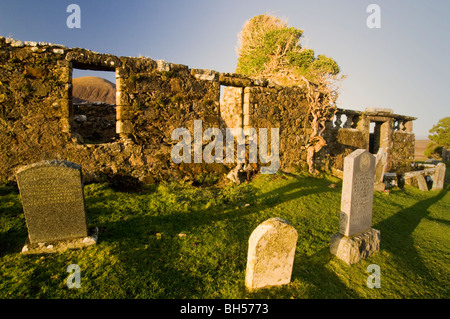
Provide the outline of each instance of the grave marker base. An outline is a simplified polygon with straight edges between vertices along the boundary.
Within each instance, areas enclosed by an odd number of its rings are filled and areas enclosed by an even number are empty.
[[[73,239],[55,241],[51,241],[43,243],[30,243],[29,239],[28,237],[23,248],[21,252],[23,255],[36,254],[51,253],[62,252],[68,249],[78,249],[86,247],[97,244],[98,238],[98,228],[96,227],[89,230],[89,235],[86,237],[84,237]]]
[[[367,258],[380,250],[380,231],[372,228],[349,237],[343,235],[339,233],[335,234],[331,237],[330,252],[337,257],[350,265],[357,263],[361,260]]]

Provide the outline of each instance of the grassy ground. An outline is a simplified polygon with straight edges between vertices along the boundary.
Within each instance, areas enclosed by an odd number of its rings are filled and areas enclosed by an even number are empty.
[[[140,193],[126,193],[113,191],[105,184],[92,184],[85,187],[88,225],[100,227],[99,244],[80,250],[72,250],[57,254],[24,256],[20,254],[27,232],[18,192],[12,187],[0,187],[0,298],[449,298],[450,274],[450,198],[448,181],[443,191],[422,192],[412,187],[374,194],[373,227],[381,231],[381,252],[355,265],[349,266],[329,253],[330,236],[338,232],[341,189],[341,182],[333,177],[314,178],[307,175],[276,174],[257,177],[253,182],[237,186],[230,185],[224,188],[203,187],[175,184],[165,184],[148,188]],[[281,217],[291,222],[299,234],[291,283],[285,286],[248,292],[244,286],[248,238],[258,224],[271,217]],[[71,264],[79,264],[81,271],[81,289],[69,289],[66,284],[67,268]],[[366,271],[369,264],[378,264],[381,270],[381,288],[369,289],[365,283],[369,275]],[[337,187],[329,187],[333,182]]]

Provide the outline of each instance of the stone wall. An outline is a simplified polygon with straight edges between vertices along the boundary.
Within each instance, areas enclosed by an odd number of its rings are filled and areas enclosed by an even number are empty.
[[[67,61],[64,60],[64,49],[60,46],[44,44],[30,43],[8,39],[0,38],[0,161],[0,180],[4,181],[14,179],[14,169],[21,165],[37,162],[43,159],[58,158],[58,154],[70,141],[69,136],[63,132],[63,124],[60,120],[64,117],[69,117],[68,101],[70,77]]]
[[[414,161],[415,138],[414,134],[409,132],[395,131],[393,134],[393,148],[391,154],[391,159],[392,163],[390,169],[392,171],[399,172],[406,172],[411,170],[411,165]]]
[[[349,155],[354,151],[358,149],[367,149],[368,147],[367,143],[364,137],[364,133],[357,129],[351,128],[341,128],[337,129],[329,130],[329,132],[326,140],[327,140],[329,147],[328,149],[331,160],[330,166],[335,168],[339,170],[343,170],[344,162],[344,158]]]
[[[85,102],[81,103],[73,104],[73,120],[72,135],[79,134],[80,142],[89,143],[106,143],[114,141],[116,138],[116,106],[100,102]]]
[[[306,162],[306,150],[304,147],[312,131],[309,124],[308,107],[304,90],[299,87],[292,88],[286,87],[275,86],[273,87],[249,87],[244,90],[244,94],[243,123],[244,127],[267,128],[279,128],[279,151],[280,169],[284,170],[305,168]]]
[[[192,70],[185,66],[143,58],[117,57],[77,48],[73,49],[46,43],[24,42],[0,37],[0,146],[0,180],[14,180],[14,172],[19,166],[47,159],[65,159],[81,164],[86,181],[97,180],[116,174],[134,177],[144,181],[178,178],[184,174],[197,174],[206,170],[225,172],[223,167],[192,164],[188,167],[174,164],[170,157],[172,144],[171,133],[174,128],[186,127],[193,133],[193,120],[202,119],[205,128],[219,125],[219,85],[217,72],[202,70]],[[105,114],[103,126],[99,123],[99,107],[74,106],[72,102],[71,81],[73,68],[109,71],[116,71],[117,101],[114,123],[117,141],[101,144],[87,144],[92,137],[83,129],[84,115],[89,122],[89,115],[98,118],[88,125],[105,130],[100,142],[105,136],[113,138],[108,123],[112,114]]]
[[[172,147],[179,141],[172,139],[172,131],[176,128],[186,127],[194,137],[194,120],[201,120],[203,132],[209,127],[255,128],[256,132],[263,128],[279,128],[280,170],[306,169],[306,153],[305,146],[311,131],[305,92],[301,87],[283,87],[262,79],[252,79],[238,74],[220,73],[212,70],[192,69],[186,66],[143,57],[118,57],[108,54],[102,54],[83,49],[45,43],[26,42],[0,37],[0,181],[15,180],[14,173],[18,167],[43,160],[64,159],[81,165],[85,181],[97,181],[122,176],[149,183],[162,180],[178,180],[193,179],[202,174],[213,174],[221,176],[229,171],[235,164],[207,163],[175,164],[171,158]],[[341,128],[339,118],[330,122],[324,136],[328,143],[315,157],[316,165],[326,170],[333,166],[341,170],[343,158],[357,148],[369,148],[368,119],[360,112],[346,110],[347,118],[345,125]],[[103,108],[99,105],[79,106],[72,104],[72,72],[73,68],[116,72],[116,108]],[[394,135],[392,150],[405,149],[414,143],[414,134],[406,135],[400,132]],[[403,159],[410,159],[410,153],[401,152],[394,159],[394,163],[401,163]]]

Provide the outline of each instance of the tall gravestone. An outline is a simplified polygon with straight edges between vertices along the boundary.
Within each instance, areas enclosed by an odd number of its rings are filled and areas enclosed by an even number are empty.
[[[252,233],[249,240],[245,285],[250,290],[261,288],[286,284],[290,282],[293,266],[295,252],[298,235],[294,227],[284,220],[280,218],[271,218],[260,224]]]
[[[435,172],[433,176],[433,181],[432,190],[436,190],[443,189],[444,185],[445,177],[446,167],[445,163],[438,163],[436,167]]]
[[[41,247],[46,243],[53,243],[66,240],[81,239],[81,244],[92,244],[92,240],[89,240],[87,227],[81,171],[81,167],[73,162],[54,160],[36,163],[22,167],[18,170],[16,175],[28,231],[29,244]],[[29,251],[27,244],[23,252]],[[55,248],[54,244],[45,247]]]
[[[367,257],[379,250],[380,242],[380,233],[378,230],[371,228],[375,170],[375,157],[367,151],[363,149],[358,149],[344,159],[344,174],[342,190],[341,204],[340,223],[339,232],[331,237],[330,252],[349,264],[354,264]]]

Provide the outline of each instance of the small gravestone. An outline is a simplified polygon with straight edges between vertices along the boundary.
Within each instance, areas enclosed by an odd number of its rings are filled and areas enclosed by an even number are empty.
[[[442,161],[450,161],[450,149],[446,149],[444,146],[442,149]]]
[[[428,191],[428,186],[424,176],[422,175],[418,175],[417,174],[416,179],[418,186],[418,188],[422,191]]]
[[[284,220],[280,218],[271,218],[260,224],[253,232],[250,237],[249,242],[245,284],[249,290],[286,284],[290,283],[298,234],[294,227]]]
[[[342,190],[339,234],[332,235],[330,249],[331,253],[335,255],[349,264],[356,263],[379,250],[380,238],[380,233],[378,230],[371,228],[375,169],[375,157],[367,151],[363,149],[358,149],[344,159],[344,174]]]
[[[445,163],[439,163],[436,167],[435,172],[433,176],[433,183],[432,190],[436,190],[443,189],[445,177],[446,167]]]
[[[386,187],[387,188],[391,188],[399,185],[399,180],[396,173],[385,173],[384,176],[384,183]]]
[[[29,242],[22,251],[23,253],[59,251],[63,248],[75,248],[96,243],[96,237],[88,237],[88,231],[86,219],[81,171],[81,167],[73,162],[54,160],[52,161],[44,161],[22,167],[18,170],[16,175],[28,231],[28,238]]]

